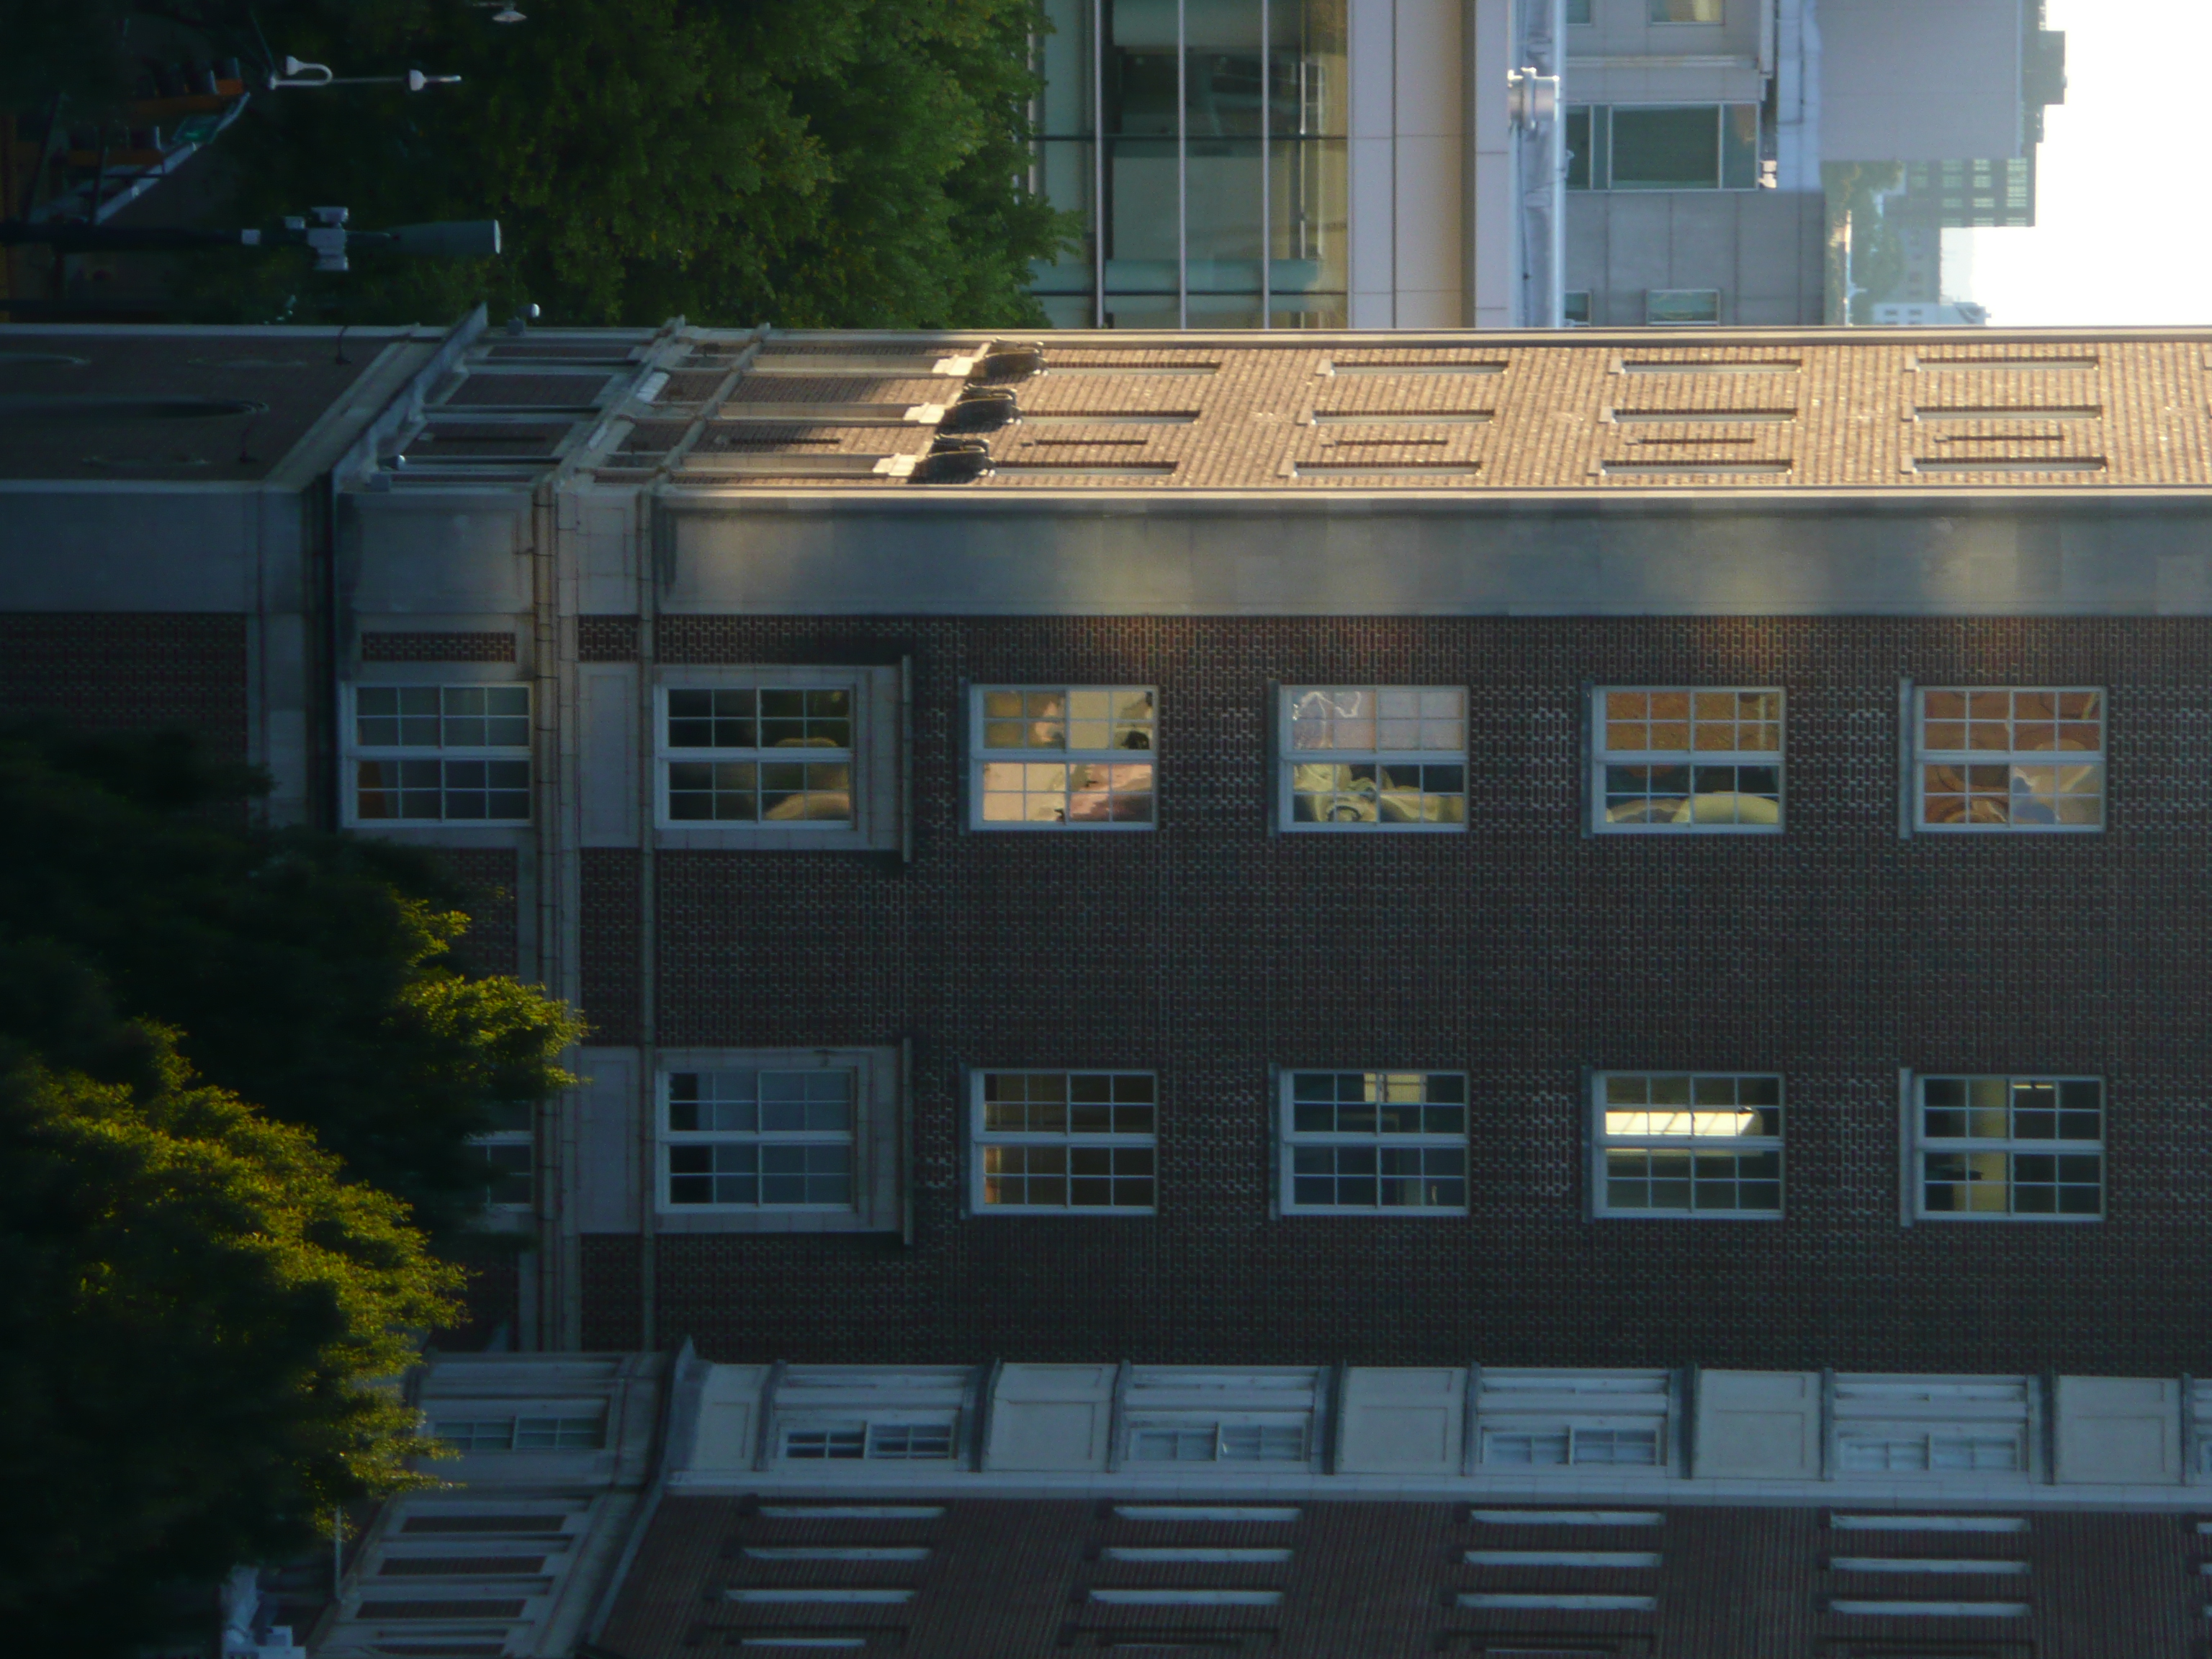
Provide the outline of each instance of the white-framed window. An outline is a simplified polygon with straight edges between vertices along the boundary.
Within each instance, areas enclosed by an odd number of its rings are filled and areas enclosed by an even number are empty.
[[[1593,1078],[1594,1209],[1609,1216],[1774,1218],[1782,1214],[1783,1079],[1773,1074],[1604,1072]]]
[[[431,1436],[465,1453],[600,1449],[605,1443],[605,1416],[600,1413],[547,1412],[520,1414],[472,1413],[463,1411],[435,1415],[430,1419]]]
[[[1455,1072],[1285,1071],[1281,1079],[1283,1210],[1287,1213],[1343,1214],[1462,1213],[1467,1208],[1468,1111],[1466,1076]]]
[[[1784,694],[1777,688],[1604,687],[1593,693],[1593,831],[1609,834],[1684,833],[1778,833],[1783,826]]]
[[[485,1207],[493,1212],[526,1212],[535,1206],[533,1109],[529,1102],[501,1103],[493,1109],[491,1129],[471,1139],[471,1145],[481,1152],[486,1165]]]
[[[1148,1072],[980,1070],[969,1073],[973,1170],[972,1203],[980,1213],[1152,1213],[1157,1206],[1157,1079]]]
[[[2100,1079],[2083,1077],[1937,1074],[1914,1076],[1910,1090],[1914,1194],[1917,1215],[1927,1219],[2094,1221],[2102,1218],[2104,1205],[2104,1085]]]
[[[766,1069],[747,1068],[669,1072],[663,1078],[667,1203],[672,1206],[849,1209],[853,1205],[857,1079],[848,1068]]]
[[[1704,288],[1677,289],[1651,289],[1646,291],[1646,324],[1654,326],[1711,326],[1720,323],[1720,291]]]
[[[1467,822],[1467,696],[1464,687],[1303,685],[1283,688],[1279,716],[1279,821],[1288,830],[1463,831]]]
[[[1844,1473],[1946,1472],[2017,1472],[2022,1468],[2022,1451],[2018,1435],[2002,1431],[1978,1433],[1955,1429],[1885,1428],[1839,1430],[1838,1440],[1838,1464]]]
[[[948,1418],[927,1420],[868,1421],[787,1425],[783,1430],[781,1452],[786,1461],[848,1461],[941,1462],[952,1458],[955,1437],[953,1422]]]
[[[850,830],[854,821],[855,686],[764,683],[756,685],[661,687],[661,820],[669,826],[763,826],[793,830]]]
[[[2106,699],[2101,689],[2082,687],[1916,687],[1914,790],[1917,826],[1929,832],[2096,832],[2104,828],[2106,793]]]
[[[1659,1370],[1553,1370],[1485,1367],[1476,1376],[1474,1428],[1480,1460],[1484,1466],[1518,1469],[1591,1466],[1661,1472],[1674,1461],[1672,1444],[1677,1406],[1674,1374]]]
[[[1133,1423],[1130,1432],[1129,1457],[1133,1462],[1211,1462],[1302,1464],[1307,1461],[1308,1427],[1304,1419],[1259,1419]]]
[[[1145,830],[1155,823],[1158,694],[1152,686],[977,685],[970,692],[970,824],[990,830]]]
[[[441,823],[515,824],[528,823],[532,815],[531,692],[526,684],[353,685],[349,690],[346,812],[349,823],[386,825]]]
[[[883,849],[897,845],[902,831],[897,739],[902,670],[894,666],[728,665],[665,668],[654,690],[655,825],[660,845],[797,850]]]
[[[1482,1462],[1486,1464],[1515,1467],[1604,1466],[1656,1467],[1661,1462],[1661,1431],[1656,1425],[1605,1427],[1575,1426],[1539,1430],[1486,1430],[1482,1443]]]
[[[665,1050],[656,1084],[657,1152],[655,1210],[662,1230],[701,1231],[872,1229],[899,1224],[899,1069],[896,1049]]]

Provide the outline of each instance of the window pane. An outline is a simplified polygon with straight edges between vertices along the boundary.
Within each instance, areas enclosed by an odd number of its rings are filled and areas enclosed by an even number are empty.
[[[1612,112],[1611,185],[1615,189],[1711,189],[1719,185],[1720,111],[1713,105],[1680,106],[1614,106]]]

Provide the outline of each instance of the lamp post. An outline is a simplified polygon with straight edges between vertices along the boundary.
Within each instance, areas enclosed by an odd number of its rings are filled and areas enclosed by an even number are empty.
[[[337,77],[328,65],[304,61],[288,54],[283,59],[281,71],[270,71],[266,83],[269,89],[319,88],[337,86],[404,85],[410,93],[419,93],[432,85],[459,84],[463,77],[458,75],[430,75],[420,70],[410,70],[404,75]]]

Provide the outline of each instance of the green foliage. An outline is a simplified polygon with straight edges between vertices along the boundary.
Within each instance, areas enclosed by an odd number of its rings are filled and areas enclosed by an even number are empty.
[[[483,298],[499,316],[532,301],[551,323],[655,325],[677,313],[708,324],[895,327],[1024,325],[1042,320],[1025,288],[1030,259],[1051,256],[1072,234],[1069,220],[1025,192],[1030,38],[1042,22],[1036,0],[523,0],[528,21],[503,28],[456,0],[302,0],[264,17],[271,46],[348,74],[461,73],[463,84],[414,94],[378,88],[262,94],[225,144],[240,173],[240,208],[249,222],[342,202],[362,229],[441,219],[498,218],[507,249],[498,260],[454,262],[364,253],[346,276],[308,275],[299,259],[210,255],[201,277],[240,316],[441,321]]]
[[[466,1231],[481,1205],[484,1166],[466,1143],[514,1103],[535,1101],[570,1080],[557,1060],[581,1029],[565,1006],[511,978],[471,975],[454,964],[450,948],[465,927],[450,881],[422,854],[373,841],[301,830],[255,834],[242,821],[240,775],[206,765],[189,741],[176,738],[87,739],[23,728],[0,735],[0,1036],[13,1036],[58,1060],[112,1081],[146,1081],[143,1041],[118,1012],[176,1028],[180,1052],[198,1073],[282,1121],[306,1126],[356,1179],[402,1198],[432,1235],[450,1243]]]
[[[415,1416],[386,1386],[414,1358],[408,1333],[451,1320],[459,1273],[433,1260],[394,1199],[351,1182],[303,1130],[269,1121],[229,1092],[195,1083],[166,1031],[135,1027],[129,1084],[44,1066],[17,1043],[0,1043],[0,1462],[10,1474],[11,1501],[0,1510],[0,1620],[15,1651],[82,1655],[125,1651],[162,1623],[155,1592],[165,1580],[218,1580],[234,1564],[282,1555],[312,1541],[336,1503],[426,1481],[406,1468]]]

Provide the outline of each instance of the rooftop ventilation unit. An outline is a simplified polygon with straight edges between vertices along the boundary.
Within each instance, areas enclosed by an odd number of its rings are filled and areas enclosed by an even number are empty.
[[[941,438],[933,444],[930,453],[917,461],[909,477],[913,483],[928,484],[960,484],[975,483],[993,471],[988,445],[977,439]]]
[[[1020,419],[1020,409],[1013,392],[1002,387],[970,385],[957,403],[945,410],[937,428],[940,434],[950,435],[992,433],[1000,430]]]

